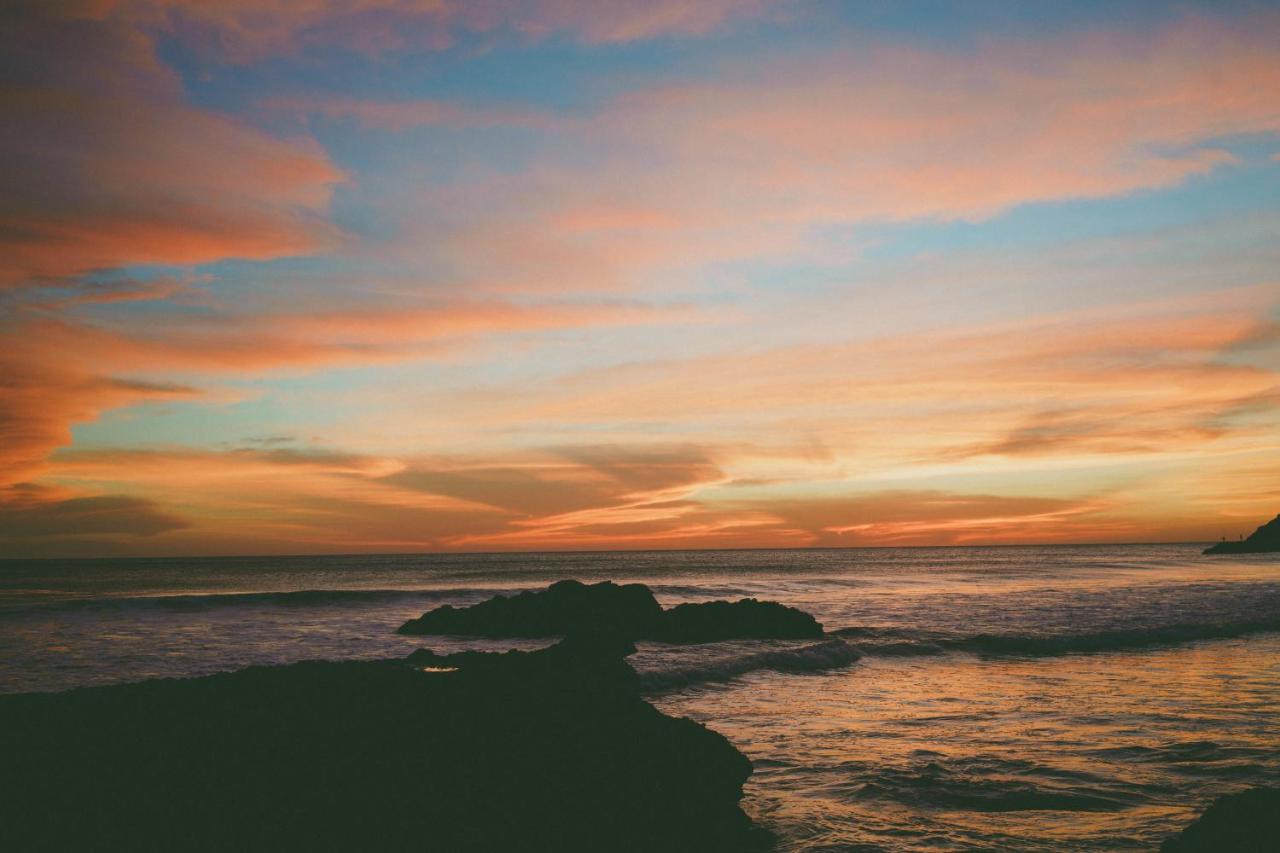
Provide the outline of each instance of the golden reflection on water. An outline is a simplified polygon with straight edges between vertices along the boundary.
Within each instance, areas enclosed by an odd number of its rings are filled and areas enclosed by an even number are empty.
[[[729,687],[708,688],[655,700],[665,712],[692,716],[721,732],[753,759],[758,770],[748,785],[748,808],[785,836],[781,850],[870,849],[907,850],[968,849],[1152,849],[1233,781],[1280,773],[1275,751],[1280,744],[1280,636],[1270,635],[1245,640],[1205,643],[1164,650],[1028,659],[984,659],[964,654],[929,658],[865,658],[843,672],[818,675],[757,674]]]

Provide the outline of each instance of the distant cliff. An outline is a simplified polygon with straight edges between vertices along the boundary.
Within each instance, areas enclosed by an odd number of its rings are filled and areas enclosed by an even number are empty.
[[[1203,552],[1207,554],[1229,554],[1275,552],[1280,551],[1280,514],[1275,519],[1261,526],[1252,534],[1244,540],[1236,541],[1223,541],[1215,544]]]

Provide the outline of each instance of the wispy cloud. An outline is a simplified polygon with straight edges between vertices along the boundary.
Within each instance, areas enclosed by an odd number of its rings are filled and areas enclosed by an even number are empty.
[[[598,45],[626,43],[666,36],[700,36],[738,20],[754,18],[795,4],[781,0],[652,0],[639,4],[624,0],[530,0],[322,0],[306,3],[230,1],[212,4],[189,0],[119,0],[105,4],[114,14],[167,30],[221,59],[245,62],[271,54],[295,52],[310,46],[341,46],[372,55],[411,50],[444,50],[467,38],[484,37],[530,40],[565,34],[587,44]]]
[[[256,108],[268,114],[281,114],[302,118],[319,118],[329,120],[349,120],[367,128],[396,132],[427,126],[458,128],[524,127],[550,129],[556,125],[555,118],[542,111],[511,108],[500,109],[481,107],[435,99],[372,100],[347,96],[296,95],[266,98],[257,102]]]
[[[433,255],[460,269],[472,284],[509,289],[606,289],[655,283],[671,272],[742,259],[803,256],[815,228],[908,221],[982,221],[1022,205],[1115,197],[1174,186],[1238,163],[1222,142],[1234,136],[1280,132],[1280,17],[1261,14],[1243,21],[1189,19],[1154,32],[993,41],[969,50],[872,46],[856,50],[815,50],[800,56],[725,64],[694,79],[637,88],[602,102],[592,113],[567,115],[515,113],[437,102],[317,102],[311,109],[392,129],[423,123],[462,127],[488,122],[534,128],[544,139],[532,167],[515,172],[478,168],[462,193],[444,188],[406,218],[430,223]],[[409,224],[403,239],[418,245],[423,233]]]
[[[220,377],[245,373],[384,363],[437,356],[466,344],[478,336],[599,325],[642,323],[670,315],[667,311],[626,304],[515,305],[489,302],[444,304],[428,308],[371,310],[329,313],[225,314],[167,317],[162,328],[120,328],[39,315],[21,316],[0,329],[6,381],[0,388],[0,482],[15,482],[35,475],[50,451],[69,442],[72,424],[94,420],[104,410],[159,401],[200,398],[205,393],[189,385],[131,378],[179,373]]]

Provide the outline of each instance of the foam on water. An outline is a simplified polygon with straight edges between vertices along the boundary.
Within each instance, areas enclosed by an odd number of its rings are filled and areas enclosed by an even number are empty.
[[[682,665],[652,665],[640,669],[642,687],[650,695],[668,692],[695,685],[728,681],[748,673],[764,670],[793,673],[818,672],[847,666],[862,657],[856,647],[838,639],[824,642],[785,648],[752,651],[744,654],[720,654],[705,658],[698,663]]]

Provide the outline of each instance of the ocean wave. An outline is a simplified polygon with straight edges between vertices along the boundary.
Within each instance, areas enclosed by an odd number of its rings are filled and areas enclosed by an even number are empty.
[[[830,640],[819,643],[793,648],[772,650],[716,659],[693,665],[650,671],[641,673],[642,690],[650,694],[667,692],[699,684],[725,682],[751,672],[768,670],[791,673],[818,672],[844,667],[859,659],[861,655],[856,647],[842,640]]]
[[[733,600],[762,594],[761,590],[752,589],[743,584],[728,585],[674,584],[665,584],[646,581],[639,581],[647,585],[656,596],[686,597],[704,600],[716,598],[733,599]]]
[[[913,633],[899,629],[885,629],[854,627],[831,631],[831,635],[853,639],[864,654],[886,656],[935,655],[945,651],[957,651],[989,656],[1049,657],[1070,654],[1109,652],[1178,645],[1197,641],[1238,638],[1253,634],[1280,631],[1280,616],[1218,623],[1182,623],[1170,625],[1059,635],[978,634],[960,637],[924,632]]]
[[[968,759],[938,759],[911,767],[878,767],[872,779],[851,785],[851,794],[858,799],[888,800],[910,806],[989,813],[1033,811],[1107,812],[1129,808],[1141,799],[1136,793],[1118,791],[1104,780],[1063,773],[1049,767],[1015,766],[1019,762],[1005,762],[997,759],[976,757]]]
[[[429,602],[447,599],[467,599],[500,594],[512,594],[517,590],[482,588],[453,588],[424,590],[393,589],[322,589],[200,594],[185,594],[98,598],[84,598],[8,603],[0,607],[0,614],[12,615],[35,610],[40,611],[154,610],[197,611],[242,607],[271,607],[302,608],[349,604],[393,604],[416,601]]]

